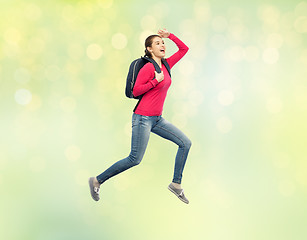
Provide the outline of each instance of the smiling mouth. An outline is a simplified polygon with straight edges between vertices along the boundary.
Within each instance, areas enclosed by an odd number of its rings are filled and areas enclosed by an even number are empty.
[[[164,53],[165,51],[166,50],[161,50],[159,51]]]

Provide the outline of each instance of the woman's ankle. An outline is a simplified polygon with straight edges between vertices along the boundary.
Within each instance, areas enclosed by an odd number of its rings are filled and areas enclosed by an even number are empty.
[[[180,189],[181,189],[181,184],[176,183],[172,182],[172,184],[175,188]]]
[[[95,176],[93,182],[94,186],[99,187],[101,185],[98,181],[96,177]]]

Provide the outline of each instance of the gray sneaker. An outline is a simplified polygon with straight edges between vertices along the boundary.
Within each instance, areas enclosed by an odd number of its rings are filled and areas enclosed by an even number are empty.
[[[169,184],[168,189],[172,192],[182,201],[187,204],[189,203],[189,200],[185,197],[184,192],[184,190],[183,189],[179,189],[175,188],[172,184]]]
[[[99,187],[95,187],[93,183],[94,177],[90,177],[88,181],[89,183],[90,191],[92,198],[96,201],[98,201],[100,199],[99,194],[100,189]]]

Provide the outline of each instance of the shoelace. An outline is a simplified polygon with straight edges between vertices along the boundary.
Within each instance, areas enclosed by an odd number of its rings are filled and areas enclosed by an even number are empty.
[[[179,195],[180,196],[184,196],[184,191],[183,189]]]
[[[99,194],[100,188],[98,187],[94,187],[94,192],[97,194]]]

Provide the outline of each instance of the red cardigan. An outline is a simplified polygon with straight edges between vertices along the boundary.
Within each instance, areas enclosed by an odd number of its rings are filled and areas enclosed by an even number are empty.
[[[144,94],[135,112],[137,114],[148,116],[158,116],[162,115],[163,107],[167,92],[171,84],[171,78],[165,66],[162,63],[162,69],[164,76],[164,80],[159,83],[155,78],[155,69],[152,63],[149,62],[142,67],[139,72],[137,77],[133,91],[133,96],[138,96]],[[189,49],[181,40],[174,35],[175,34],[170,33],[169,38],[176,44],[179,49],[177,52],[170,57],[166,59],[170,67],[170,69],[186,54]]]

